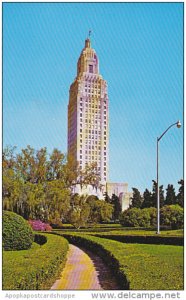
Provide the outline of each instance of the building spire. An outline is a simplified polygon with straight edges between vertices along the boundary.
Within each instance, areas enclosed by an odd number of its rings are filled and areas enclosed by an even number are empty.
[[[85,48],[90,48],[91,47],[91,43],[90,38],[92,32],[93,31],[89,30],[87,39],[85,41]]]

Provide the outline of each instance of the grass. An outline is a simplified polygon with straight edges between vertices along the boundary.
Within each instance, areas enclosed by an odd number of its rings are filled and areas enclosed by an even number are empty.
[[[59,229],[53,229],[56,231],[61,231],[61,230],[68,233],[69,231],[72,232],[80,232],[88,234],[100,234],[100,232],[103,234],[125,235],[156,235],[156,229],[153,230],[149,228],[148,229],[144,228],[137,227],[137,228],[124,227],[123,228],[121,224],[110,223],[106,224],[102,224],[90,225],[86,228],[76,229],[70,224],[65,224]],[[161,230],[161,236],[183,236],[184,234],[183,228],[178,230]]]
[[[102,255],[103,259],[106,259],[106,263],[111,266],[112,269],[115,268],[115,275],[120,274],[124,278],[126,278],[128,285],[128,289],[133,290],[179,290],[183,289],[183,247],[179,246],[142,244],[127,244],[94,236],[87,235],[85,234],[69,233],[74,241],[80,245],[82,242],[84,247],[89,247],[89,249]],[[114,266],[113,259],[119,263]],[[99,253],[99,246],[103,250]]]
[[[64,264],[66,259],[66,255],[68,248],[68,241],[61,237],[48,234],[41,234],[47,236],[47,243],[41,246],[35,243],[34,242],[29,250],[9,251],[3,251],[3,290],[26,290],[49,289],[55,281],[61,269]]]
[[[144,235],[157,236],[156,231],[148,230],[140,230],[130,229],[124,230],[124,229],[122,230],[110,230],[104,233],[103,231],[102,234],[103,235],[111,234],[118,235]],[[161,231],[161,236],[183,236],[183,229],[179,229],[181,230],[169,230]]]

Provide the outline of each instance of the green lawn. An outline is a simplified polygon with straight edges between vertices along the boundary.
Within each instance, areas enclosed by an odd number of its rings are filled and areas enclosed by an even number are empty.
[[[107,259],[106,263],[113,268],[112,261],[108,262],[107,252],[109,256],[115,259],[119,262],[116,273],[121,273],[126,276],[130,291],[131,290],[179,290],[183,289],[183,247],[179,246],[142,244],[128,244],[84,234],[68,233],[76,240],[80,239],[80,246],[83,239],[84,241],[82,245],[99,254],[99,245],[104,250],[102,254],[103,259]]]
[[[62,229],[53,229],[56,231],[73,232],[80,232],[88,234],[100,234],[100,232],[103,234],[127,235],[156,235],[156,229],[152,230],[153,229],[134,228],[124,227],[123,228],[121,224],[117,224],[112,223],[108,224],[98,224],[94,226],[88,226],[87,228],[75,229],[72,225],[68,224],[64,224],[61,228]],[[184,233],[182,228],[178,230],[161,230],[160,236],[183,236]]]
[[[25,290],[34,289],[32,290],[41,289],[50,289],[65,262],[67,250],[68,250],[68,242],[64,238],[57,236],[46,234],[41,234],[47,236],[47,243],[41,246],[35,243],[34,242],[29,250],[11,251],[3,251],[3,290]]]
[[[153,235],[157,236],[156,231],[148,230],[140,230],[130,229],[124,230],[126,229],[118,230],[112,230],[112,229],[108,231],[104,233],[105,232],[100,233],[103,235],[111,234],[118,235]],[[171,230],[161,231],[160,236],[183,236],[183,229],[179,229],[181,230]],[[99,232],[98,234],[100,234]]]

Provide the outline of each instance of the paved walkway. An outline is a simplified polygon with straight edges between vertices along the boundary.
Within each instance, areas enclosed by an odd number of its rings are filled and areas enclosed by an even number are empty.
[[[103,263],[101,259],[91,253],[92,258],[89,251],[87,255],[87,253],[79,248],[75,246],[70,244],[69,247],[69,251],[68,251],[66,264],[62,272],[60,279],[55,282],[51,289],[54,290],[92,290],[115,289],[119,289],[116,284],[114,279],[110,278],[110,272],[107,268]]]

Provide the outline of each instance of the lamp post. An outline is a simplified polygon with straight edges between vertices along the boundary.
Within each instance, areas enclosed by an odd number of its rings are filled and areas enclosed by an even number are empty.
[[[162,134],[159,138],[157,136],[157,234],[160,234],[160,207],[159,190],[159,144],[158,144],[161,139],[166,133],[170,128],[176,125],[178,129],[179,128],[181,127],[181,122],[179,120],[175,123],[174,123],[167,128]]]

